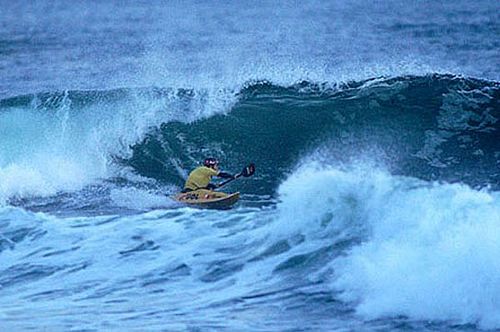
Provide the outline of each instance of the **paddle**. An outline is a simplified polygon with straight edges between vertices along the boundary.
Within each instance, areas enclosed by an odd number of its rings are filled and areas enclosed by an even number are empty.
[[[234,176],[234,178],[230,179],[227,180],[217,185],[217,188],[220,188],[225,185],[242,176],[244,177],[248,177],[254,174],[255,170],[255,165],[252,163],[247,166],[239,173]]]

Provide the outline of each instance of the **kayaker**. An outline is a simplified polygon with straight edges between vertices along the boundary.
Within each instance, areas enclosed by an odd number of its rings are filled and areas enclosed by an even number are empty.
[[[210,183],[212,177],[214,176],[222,178],[231,179],[235,177],[231,174],[219,171],[218,167],[219,163],[217,159],[213,158],[206,158],[204,161],[203,166],[198,167],[191,172],[188,177],[182,191],[184,193],[200,189],[205,189],[212,190],[218,187],[214,184]]]

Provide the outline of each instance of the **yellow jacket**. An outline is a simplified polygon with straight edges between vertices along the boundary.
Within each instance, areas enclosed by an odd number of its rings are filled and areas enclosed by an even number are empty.
[[[206,166],[202,166],[193,170],[189,175],[184,186],[185,189],[195,190],[207,187],[211,180],[212,176],[218,176],[220,172]]]

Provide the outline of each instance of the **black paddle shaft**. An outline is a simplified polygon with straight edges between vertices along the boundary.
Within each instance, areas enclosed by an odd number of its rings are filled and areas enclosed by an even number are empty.
[[[255,172],[255,165],[252,163],[247,166],[239,173],[234,176],[234,178],[227,180],[217,185],[217,188],[220,188],[225,185],[242,176],[244,177],[248,177],[254,174]]]

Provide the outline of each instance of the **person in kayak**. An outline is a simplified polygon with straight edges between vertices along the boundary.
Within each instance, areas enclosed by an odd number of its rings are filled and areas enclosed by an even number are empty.
[[[217,159],[213,158],[206,158],[204,161],[203,166],[198,167],[191,172],[188,177],[185,183],[184,188],[182,191],[184,193],[200,189],[205,189],[212,190],[218,187],[214,184],[210,183],[213,176],[222,178],[231,179],[235,177],[231,174],[219,171],[218,167],[219,163]]]

